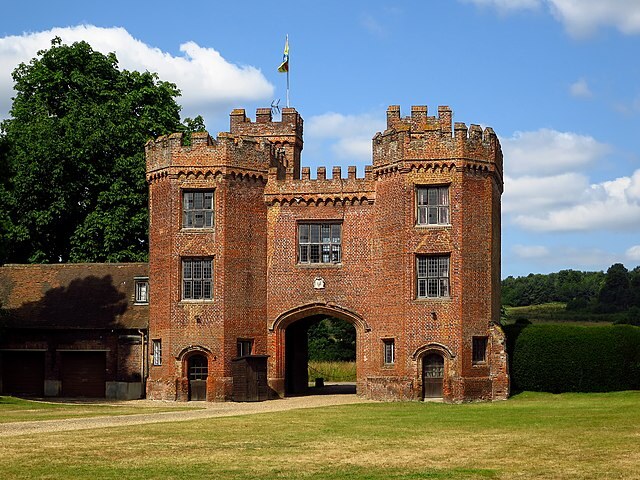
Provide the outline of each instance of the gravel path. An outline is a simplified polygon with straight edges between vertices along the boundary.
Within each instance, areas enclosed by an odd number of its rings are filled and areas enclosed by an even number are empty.
[[[184,421],[198,419],[244,415],[283,411],[296,409],[373,402],[353,394],[342,394],[332,395],[321,395],[294,397],[260,402],[241,403],[229,402],[193,402],[189,403],[201,409],[162,412],[158,413],[115,416],[108,416],[54,420],[16,422],[0,424],[0,438],[37,433],[59,432],[143,424]],[[151,406],[169,406],[184,407],[186,403],[143,400],[134,400],[126,403],[130,405]]]

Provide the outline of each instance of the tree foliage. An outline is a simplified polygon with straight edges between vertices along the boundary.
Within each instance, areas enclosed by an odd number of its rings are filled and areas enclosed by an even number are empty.
[[[9,118],[2,123],[0,154],[4,175],[0,184],[0,235],[2,260],[20,263],[26,262],[135,261],[146,260],[148,248],[147,188],[145,178],[144,144],[148,139],[181,129],[178,105],[174,99],[180,94],[175,85],[160,81],[155,73],[120,70],[115,55],[96,52],[84,41],[65,46],[57,37],[49,49],[42,51],[28,64],[20,64],[13,72],[16,93]]]
[[[308,337],[309,360],[322,361],[355,361],[356,336],[354,327],[347,322],[329,317],[321,320],[309,328]]]

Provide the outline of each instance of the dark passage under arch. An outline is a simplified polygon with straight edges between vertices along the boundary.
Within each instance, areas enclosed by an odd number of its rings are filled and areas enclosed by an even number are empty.
[[[355,385],[351,384],[343,385],[328,385],[322,388],[309,388],[309,331],[311,327],[328,318],[332,321],[350,324],[353,330],[353,338],[355,339],[355,328],[351,323],[344,320],[322,314],[316,314],[297,320],[286,327],[285,332],[285,394],[289,396],[294,395],[337,393],[355,393]],[[353,360],[355,360],[356,349],[354,344],[353,349]],[[335,339],[327,338],[328,345]]]

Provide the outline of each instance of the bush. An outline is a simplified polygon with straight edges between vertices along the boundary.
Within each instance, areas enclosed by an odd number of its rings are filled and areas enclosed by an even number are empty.
[[[626,313],[623,318],[615,321],[615,324],[627,324],[631,325],[640,326],[640,307],[632,306]]]
[[[519,329],[517,338],[507,344],[515,344],[512,351],[512,383],[516,389],[556,393],[567,392],[599,392],[634,389],[640,388],[640,328],[626,325],[584,327],[569,325],[534,325]]]

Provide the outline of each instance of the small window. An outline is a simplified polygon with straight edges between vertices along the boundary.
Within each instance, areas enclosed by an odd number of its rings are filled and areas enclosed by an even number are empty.
[[[383,339],[384,357],[384,365],[391,365],[395,363],[395,344],[394,339]]]
[[[183,285],[182,296],[183,300],[211,300],[213,297],[212,282],[213,270],[212,259],[208,258],[186,258],[182,260],[182,275]]]
[[[333,264],[341,262],[341,247],[342,227],[342,223],[300,223],[298,226],[298,262],[304,264]]]
[[[135,279],[135,304],[149,304],[149,284],[147,278],[142,278],[140,279]]]
[[[183,228],[209,228],[213,227],[213,200],[214,196],[213,191],[185,191],[183,194]]]
[[[449,186],[441,186],[439,187],[419,187],[417,190],[417,225],[446,225],[450,224],[449,207]]]
[[[159,339],[153,339],[152,342],[153,362],[152,362],[154,366],[158,366],[162,365],[162,349],[161,340]]]
[[[450,296],[449,273],[449,256],[417,256],[417,298],[437,298]]]
[[[241,339],[237,341],[237,356],[240,357],[251,355],[252,353],[253,340],[247,339]]]
[[[473,337],[472,344],[472,364],[479,364],[486,363],[487,339],[486,335],[479,337]]]

